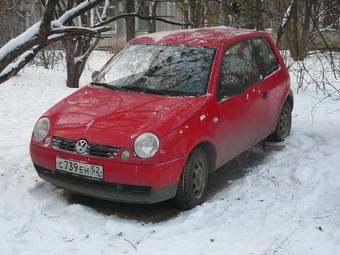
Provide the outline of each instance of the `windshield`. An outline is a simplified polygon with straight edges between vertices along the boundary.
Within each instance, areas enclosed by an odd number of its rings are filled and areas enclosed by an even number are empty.
[[[100,82],[105,83],[117,88],[136,90],[146,92],[161,92],[168,95],[184,95],[193,96],[202,95],[206,93],[211,67],[216,49],[201,47],[194,47],[171,45],[130,45],[124,49],[106,65],[102,72],[98,76],[96,82]]]

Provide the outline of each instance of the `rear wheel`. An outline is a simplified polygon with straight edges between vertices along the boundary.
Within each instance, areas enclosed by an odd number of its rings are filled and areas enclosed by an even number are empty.
[[[292,112],[290,105],[286,102],[283,107],[280,114],[276,128],[274,132],[269,138],[269,140],[276,142],[278,142],[282,141],[288,136],[289,136],[291,130],[292,118],[291,114]]]
[[[183,172],[178,187],[177,193],[175,199],[177,206],[183,209],[190,209],[202,203],[204,199],[206,192],[208,181],[208,163],[206,154],[202,148],[196,148],[190,155]]]

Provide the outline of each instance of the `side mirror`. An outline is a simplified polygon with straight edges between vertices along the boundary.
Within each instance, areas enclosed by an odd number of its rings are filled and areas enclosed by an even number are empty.
[[[92,76],[92,81],[96,81],[97,80],[97,76],[98,76],[100,72],[98,71],[94,71],[93,70],[92,74],[91,78]]]

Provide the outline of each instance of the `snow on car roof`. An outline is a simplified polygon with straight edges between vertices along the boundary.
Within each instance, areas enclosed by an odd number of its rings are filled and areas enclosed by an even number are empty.
[[[246,34],[252,33],[256,33],[257,31],[220,26],[218,27],[201,28],[193,29],[186,29],[153,33],[139,36],[128,43],[132,44],[177,44],[197,46],[218,47],[225,41],[231,38]]]

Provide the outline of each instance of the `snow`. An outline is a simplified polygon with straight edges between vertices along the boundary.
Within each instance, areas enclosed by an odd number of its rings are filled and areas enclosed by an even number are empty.
[[[146,37],[153,39],[153,41],[157,42],[161,41],[170,36],[178,33],[178,30],[174,30],[172,31],[165,31],[153,33],[152,34],[142,35],[137,36],[137,38]],[[183,29],[179,31],[181,32],[185,32],[190,30],[184,29]]]
[[[0,76],[4,76],[10,73],[15,69],[19,67],[25,60],[27,58],[31,55],[34,55],[36,50],[39,46],[34,46],[33,48],[25,52],[21,55],[19,56],[17,60],[8,65],[0,72]],[[47,38],[50,40],[52,40],[57,38],[60,37],[60,38],[64,36],[64,34],[55,34],[57,35],[52,35]],[[5,50],[7,47],[6,45]]]
[[[150,38],[155,42],[159,42],[171,38],[171,36],[176,35],[190,36],[192,38],[196,38],[192,40],[194,41],[197,40],[202,42],[203,43],[207,41],[206,35],[204,32],[211,30],[213,30],[223,32],[227,32],[230,34],[236,35],[245,34],[250,32],[254,32],[254,30],[242,29],[235,29],[225,26],[218,26],[214,27],[210,27],[207,29],[203,28],[187,29],[181,29],[180,31],[176,30],[164,31],[138,36],[137,38]],[[190,34],[186,35],[187,32],[190,32]]]
[[[9,73],[14,69],[17,68],[20,63],[26,59],[29,55],[34,54],[34,50],[33,49],[28,51],[27,51],[19,57],[17,61],[14,63],[12,63],[5,68],[1,73],[0,71],[0,76],[3,76]]]
[[[0,49],[0,60],[2,60],[8,53],[24,44],[26,42],[33,39],[38,33],[39,32],[40,22],[38,22],[32,26],[23,33],[21,34],[17,37],[13,39],[12,39],[1,48]]]
[[[97,1],[99,0],[86,0],[79,4],[75,7],[67,11],[57,20],[59,24],[64,24],[77,13],[81,10],[85,8],[87,8],[87,6],[91,5]]]
[[[339,102],[324,101],[317,103],[323,98],[323,94],[316,94],[312,88],[295,95],[295,104],[292,134],[284,144],[284,148],[278,151],[263,150],[259,145],[211,176],[209,195],[206,203],[192,210],[183,212],[177,211],[170,202],[150,206],[134,205],[127,205],[76,196],[56,188],[38,178],[31,162],[28,149],[31,132],[38,117],[56,102],[75,91],[65,87],[65,67],[59,66],[57,70],[47,70],[29,66],[18,76],[0,86],[0,249],[2,254],[178,254],[280,255],[294,254],[325,255],[340,254],[340,107]],[[98,69],[110,56],[102,52],[90,57],[90,62],[82,78],[84,84],[90,80],[91,72]]]
[[[25,43],[31,40],[38,35],[41,22],[39,21],[26,30],[25,32],[21,34],[17,37],[12,39],[1,48],[0,49],[0,60],[2,60],[8,53],[21,46]],[[82,9],[83,9],[99,0],[86,0],[88,1],[84,1],[75,7],[66,12],[58,19],[51,22],[51,27],[53,27],[55,31],[56,30],[60,29],[64,29],[67,28],[62,26],[77,13]]]

